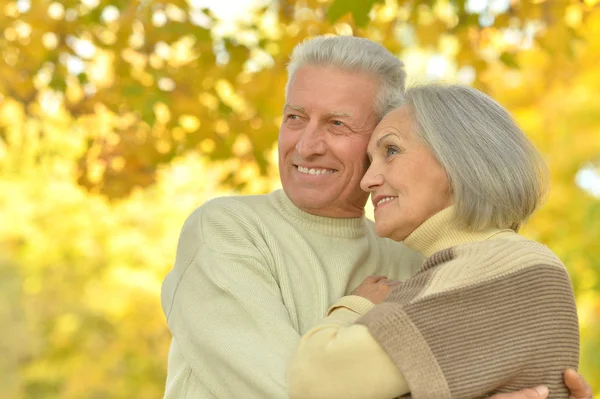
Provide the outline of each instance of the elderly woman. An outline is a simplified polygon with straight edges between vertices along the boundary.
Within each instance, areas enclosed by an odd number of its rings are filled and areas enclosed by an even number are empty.
[[[562,370],[578,366],[579,346],[578,323],[572,288],[564,265],[548,248],[516,233],[540,203],[546,191],[547,171],[540,155],[504,109],[487,96],[469,87],[428,85],[408,90],[406,104],[388,114],[376,128],[368,147],[371,164],[361,183],[362,188],[371,193],[377,234],[398,241],[422,253],[426,259],[417,274],[405,282],[392,282],[381,276],[370,277],[350,295],[333,304],[325,321],[304,335],[288,369],[289,394],[293,398],[393,398],[410,393],[412,398],[472,398],[544,384],[550,388],[550,398],[568,398],[568,392],[563,383]],[[536,324],[535,330],[525,327]]]

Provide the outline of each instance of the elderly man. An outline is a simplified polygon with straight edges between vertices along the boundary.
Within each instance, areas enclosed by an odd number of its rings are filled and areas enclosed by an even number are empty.
[[[320,37],[297,46],[291,56],[284,114],[279,136],[279,167],[283,189],[264,195],[220,198],[207,203],[192,213],[182,228],[175,266],[163,283],[162,303],[173,338],[171,346],[165,398],[286,398],[285,366],[302,335],[321,320],[331,304],[354,289],[369,275],[385,275],[391,280],[405,280],[418,266],[422,258],[401,244],[377,237],[363,209],[369,195],[358,187],[367,165],[365,151],[372,131],[384,114],[401,104],[405,79],[403,64],[383,47],[369,40],[352,37]],[[506,399],[543,398],[548,394],[540,388],[497,397]],[[575,398],[591,396],[577,374],[568,374]],[[353,309],[370,308],[358,299]]]

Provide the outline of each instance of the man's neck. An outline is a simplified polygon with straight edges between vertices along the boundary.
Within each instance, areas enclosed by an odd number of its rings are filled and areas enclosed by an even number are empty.
[[[362,207],[333,208],[332,207],[316,208],[312,208],[308,209],[299,207],[302,211],[318,216],[333,218],[360,218],[364,216],[364,206]]]

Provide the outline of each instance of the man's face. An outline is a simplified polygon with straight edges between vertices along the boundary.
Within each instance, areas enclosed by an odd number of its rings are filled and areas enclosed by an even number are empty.
[[[299,69],[291,79],[278,142],[279,154],[279,169],[283,188],[287,195],[300,209],[316,215],[332,217],[357,217],[362,215],[368,194],[361,190],[359,183],[367,167],[366,148],[371,134],[378,121],[372,109],[378,85],[377,79],[365,73],[351,72],[334,67],[323,67],[306,65]]]

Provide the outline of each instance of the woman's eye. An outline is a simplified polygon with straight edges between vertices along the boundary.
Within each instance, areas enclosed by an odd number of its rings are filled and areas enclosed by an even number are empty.
[[[397,147],[393,146],[387,146],[386,149],[386,155],[389,156],[395,155],[399,153],[399,149]]]

